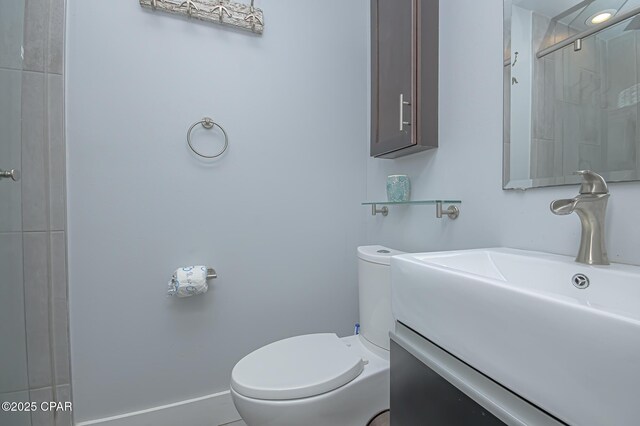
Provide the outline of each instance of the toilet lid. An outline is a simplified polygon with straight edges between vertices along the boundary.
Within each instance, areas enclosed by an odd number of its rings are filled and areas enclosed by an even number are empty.
[[[293,337],[272,343],[251,353],[238,362],[232,372],[232,388],[242,395],[252,398],[271,400],[280,400],[302,398],[318,395],[335,389],[353,380],[363,371],[364,363],[362,359],[334,334],[314,334]]]

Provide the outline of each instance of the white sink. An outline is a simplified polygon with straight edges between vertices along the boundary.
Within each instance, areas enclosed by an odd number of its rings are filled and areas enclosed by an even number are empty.
[[[575,263],[573,257],[501,248],[401,255],[393,257],[391,262],[393,315],[396,319],[517,394],[570,425],[640,425],[640,267],[616,264],[608,266],[589,266]],[[589,277],[590,285],[585,289],[575,288],[572,279],[577,273]]]

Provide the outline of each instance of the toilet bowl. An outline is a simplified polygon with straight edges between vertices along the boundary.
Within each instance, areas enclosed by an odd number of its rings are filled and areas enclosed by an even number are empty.
[[[292,337],[269,344],[251,353],[238,362],[232,371],[231,394],[236,407],[247,426],[365,426],[380,413],[389,409],[389,332],[393,326],[390,301],[390,278],[389,265],[390,257],[402,253],[380,246],[358,247],[359,276],[360,334],[341,338],[332,333],[312,334]]]
[[[335,343],[344,346],[345,354],[318,351],[315,357],[307,358],[305,353],[297,360],[301,363],[292,368],[299,376],[292,371],[282,372],[282,365],[291,360],[286,354],[277,367],[266,361],[262,368],[264,374],[273,375],[270,379],[276,379],[267,385],[264,383],[269,380],[262,376],[252,381],[241,378],[235,368],[231,389],[232,397],[238,411],[248,426],[324,426],[328,425],[345,426],[365,426],[375,416],[389,408],[389,358],[368,348],[360,336],[351,336],[340,339],[334,333],[323,335],[308,335],[291,338],[273,344],[284,343],[289,355],[297,344],[304,345],[300,348],[303,353],[310,339],[321,338],[320,342],[327,343],[325,337],[335,338]],[[315,365],[328,366],[320,359],[326,356],[330,357],[336,367],[334,371],[330,369],[316,370]],[[238,363],[240,369],[257,367],[262,354],[259,350],[251,354],[257,354],[254,367]],[[354,375],[350,367],[362,368]],[[247,392],[247,384],[250,390],[260,390],[256,393]],[[279,351],[275,350],[271,355],[276,356]],[[287,377],[288,373],[295,377]]]

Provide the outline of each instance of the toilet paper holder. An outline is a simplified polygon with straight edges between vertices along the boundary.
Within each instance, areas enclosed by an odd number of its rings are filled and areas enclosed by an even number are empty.
[[[207,280],[216,279],[217,277],[217,273],[214,268],[208,267],[207,268]]]

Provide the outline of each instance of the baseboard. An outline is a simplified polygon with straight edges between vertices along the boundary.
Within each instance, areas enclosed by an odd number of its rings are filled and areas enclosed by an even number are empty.
[[[230,391],[218,393],[149,409],[106,418],[77,423],[76,426],[88,426],[92,425],[107,426],[216,426],[239,420],[240,417],[231,399]]]

